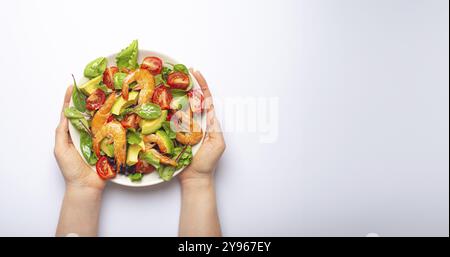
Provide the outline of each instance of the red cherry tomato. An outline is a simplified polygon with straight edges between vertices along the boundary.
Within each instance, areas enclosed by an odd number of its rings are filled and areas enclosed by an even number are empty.
[[[188,92],[189,101],[192,112],[197,114],[202,112],[202,110],[204,98],[201,90],[197,89],[196,89]]]
[[[184,73],[180,72],[173,72],[168,75],[167,82],[170,87],[176,89],[180,89],[185,90],[189,87],[190,81],[189,76]]]
[[[103,90],[98,89],[92,93],[86,100],[86,109],[90,110],[91,111],[97,110],[104,104],[106,97],[106,96]]]
[[[155,89],[155,90],[152,97],[152,102],[159,105],[163,110],[167,110],[170,108],[170,104],[173,98],[173,97],[169,90],[164,86],[160,86]]]
[[[140,159],[136,165],[136,172],[144,174],[148,174],[153,172],[156,169],[153,166],[144,161],[141,160]]]
[[[138,128],[138,124],[137,115],[135,114],[129,114],[124,117],[124,118],[121,122],[122,126],[126,129],[131,128],[137,129]]]
[[[116,174],[113,169],[109,163],[107,158],[104,156],[102,156],[97,162],[96,166],[96,170],[100,178],[104,179],[104,180],[113,178],[117,175]]]
[[[161,73],[163,65],[162,61],[160,58],[156,57],[146,57],[141,65],[141,69],[145,69],[149,70],[152,75],[156,75]]]
[[[108,88],[113,89],[114,89],[114,82],[113,77],[114,79],[114,74],[118,72],[119,70],[117,67],[113,66],[106,69],[103,74],[103,82]]]

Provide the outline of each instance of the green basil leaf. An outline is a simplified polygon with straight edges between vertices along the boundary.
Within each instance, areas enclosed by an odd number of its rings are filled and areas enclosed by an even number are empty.
[[[144,119],[150,120],[155,119],[161,116],[161,110],[160,106],[155,104],[150,103],[146,103],[139,106],[135,109],[135,113],[139,116]]]
[[[84,76],[91,79],[99,76],[103,74],[106,69],[107,65],[107,59],[104,57],[100,57],[92,61],[85,67],[84,72]]]

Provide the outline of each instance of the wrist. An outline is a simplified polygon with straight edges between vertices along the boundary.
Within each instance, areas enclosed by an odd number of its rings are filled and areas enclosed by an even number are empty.
[[[210,188],[214,186],[214,180],[212,175],[208,174],[204,174],[204,175],[192,177],[189,177],[181,179],[180,180],[181,187],[184,189],[201,189]]]
[[[103,190],[101,190],[97,188],[86,186],[81,185],[67,184],[66,189],[66,195],[70,197],[74,197],[81,198],[85,200],[100,200],[102,195]]]

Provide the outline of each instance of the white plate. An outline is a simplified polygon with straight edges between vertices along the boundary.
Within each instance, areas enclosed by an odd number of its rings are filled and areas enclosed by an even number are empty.
[[[158,172],[155,171],[150,174],[145,174],[140,182],[133,182],[127,177],[123,175],[119,174],[113,179],[109,180],[117,184],[132,187],[143,187],[158,184],[165,181],[159,177]],[[177,64],[182,63],[164,54],[152,51],[143,50],[139,50],[138,63],[142,63],[143,59],[148,56],[156,56],[162,59],[164,63],[168,62],[173,64]],[[84,160],[81,152],[79,143],[80,137],[79,133],[73,125],[69,121],[69,131],[73,142],[77,150]],[[83,75],[82,73],[77,73],[75,78],[77,79],[77,84],[81,85],[88,81]],[[203,130],[203,137],[204,139],[206,124],[206,118],[204,113],[202,113],[201,121],[201,125]],[[107,57],[108,61],[108,66],[115,66],[115,54]],[[202,143],[203,139],[200,143],[192,147],[193,155],[195,155]],[[194,83],[193,88],[201,89],[193,75],[190,76]],[[184,168],[176,171],[173,176],[174,177],[180,173]],[[93,172],[96,172],[95,166],[92,167]],[[73,103],[71,99],[70,106],[73,106]],[[80,70],[82,71],[84,68],[83,66]]]

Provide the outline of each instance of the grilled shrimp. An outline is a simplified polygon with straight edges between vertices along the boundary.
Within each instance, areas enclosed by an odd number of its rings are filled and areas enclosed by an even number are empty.
[[[148,145],[148,143],[156,143],[161,151],[161,152],[166,153],[168,152],[168,150],[165,145],[161,138],[159,137],[155,134],[151,134],[143,137],[143,140],[146,145]]]
[[[112,93],[107,99],[100,109],[96,112],[92,120],[91,127],[92,134],[95,135],[102,127],[104,125],[111,114],[111,109],[116,99],[116,97],[114,93]]]
[[[152,154],[158,158],[161,164],[169,165],[175,167],[179,164],[174,160],[160,153],[155,149],[150,149],[147,151],[152,152]]]
[[[175,114],[175,115],[177,119],[181,119],[183,125],[187,125],[188,127],[184,126],[181,130],[176,133],[176,140],[180,143],[184,145],[195,145],[199,143],[203,137],[203,134],[201,126],[193,119],[192,114],[189,114],[185,112],[179,111]]]
[[[130,84],[136,81],[141,89],[139,96],[138,103],[139,105],[150,102],[155,87],[155,83],[154,78],[148,70],[144,69],[138,69],[129,74],[125,79],[123,83],[122,90],[122,95],[125,100],[128,100],[129,88]]]
[[[100,144],[102,140],[106,137],[112,138],[114,145],[114,153],[116,164],[117,174],[123,165],[125,165],[126,155],[126,131],[119,122],[115,121],[106,124],[94,135],[93,142],[93,149],[96,155],[100,158]]]

